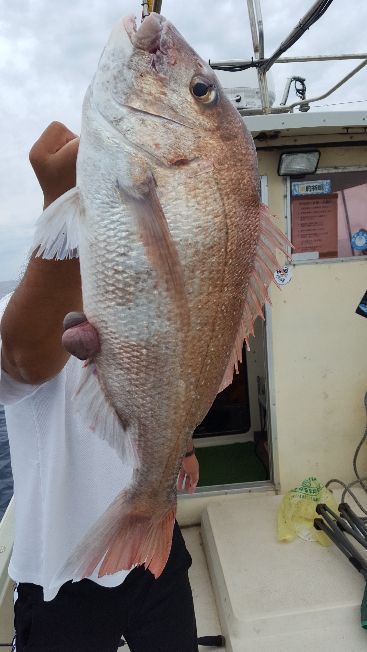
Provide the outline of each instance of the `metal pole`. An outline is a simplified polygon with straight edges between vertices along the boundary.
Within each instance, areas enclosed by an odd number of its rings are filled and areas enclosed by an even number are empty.
[[[280,106],[272,107],[270,112],[274,114],[293,112],[293,110],[296,106],[300,106],[324,99],[330,95],[352,77],[363,68],[363,67],[367,65],[367,60],[366,60],[354,69],[334,86],[325,93],[317,97],[305,100],[301,100],[290,105],[286,106]],[[259,114],[257,110],[240,109],[239,111],[241,115],[254,115]]]
[[[253,0],[247,0],[247,4],[251,31],[253,46],[254,54],[256,59],[259,59],[259,43],[256,22],[255,10],[254,9]]]
[[[255,57],[257,60],[264,58],[264,34],[260,0],[247,0],[248,11],[252,37]],[[259,89],[263,113],[270,113],[269,99],[269,95],[266,75],[266,71],[259,67],[257,70]]]
[[[255,2],[255,10],[257,21],[258,28],[259,48],[259,57],[260,59],[264,59],[264,34],[262,14],[261,9],[260,0],[254,0]]]
[[[289,58],[285,57],[277,60],[276,63],[283,63],[304,62],[321,61],[344,60],[367,59],[367,53],[362,54],[354,54],[332,55],[322,55],[311,57],[297,57]]]
[[[287,110],[293,110],[294,107],[308,103],[314,102],[325,98],[331,94],[352,77],[358,72],[365,66],[367,65],[367,59],[364,61],[355,68],[347,75],[343,78],[334,86],[325,93],[317,97],[311,99],[303,100],[299,101],[301,102],[296,102],[284,108]]]
[[[351,245],[352,235],[351,227],[347,205],[345,194],[345,190],[343,189],[342,188],[341,193],[345,216],[346,223],[349,237],[349,241],[352,255],[354,256],[356,252],[354,250]]]
[[[263,111],[265,114],[269,114],[271,111],[269,104],[269,95],[267,82],[266,71],[261,71],[263,70],[258,69],[257,73],[258,77],[258,81]]]
[[[285,51],[295,43],[303,34],[308,28],[307,23],[317,11],[324,4],[324,0],[317,0],[310,9],[303,17],[296,26],[290,33],[264,65],[264,70],[269,70],[270,68],[281,55]]]
[[[326,55],[319,55],[303,57],[286,57],[280,58],[274,63],[277,64],[285,63],[284,64],[299,62],[305,62],[305,63],[317,61],[351,60],[362,59],[367,59],[367,53],[363,53],[359,54]],[[263,63],[266,63],[267,59],[257,59],[256,61],[252,60],[231,60],[210,62],[211,68],[232,67],[237,68],[243,66],[244,68],[257,67]]]
[[[260,94],[262,102],[263,110],[265,114],[270,113],[270,109],[269,94],[267,80],[266,70],[259,67],[257,71]],[[261,10],[260,0],[255,0],[255,9],[257,21],[259,38],[259,58],[263,59],[265,55],[264,54],[264,37],[263,22]]]
[[[287,80],[287,81],[283,96],[281,101],[280,104],[281,105],[285,106],[288,99],[289,94],[291,85],[293,80],[293,77],[289,77]]]

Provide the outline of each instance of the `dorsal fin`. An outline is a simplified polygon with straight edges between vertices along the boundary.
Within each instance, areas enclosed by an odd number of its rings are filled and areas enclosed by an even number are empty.
[[[218,392],[223,391],[232,381],[235,370],[238,374],[238,364],[242,362],[242,352],[243,344],[245,340],[249,351],[249,337],[255,333],[253,328],[255,320],[258,316],[264,319],[263,308],[265,301],[269,302],[268,287],[274,279],[273,274],[280,267],[275,255],[276,248],[288,257],[288,253],[291,243],[276,225],[273,220],[267,205],[260,204],[260,222],[258,243],[252,271],[248,286],[244,309],[239,329],[223,379]]]

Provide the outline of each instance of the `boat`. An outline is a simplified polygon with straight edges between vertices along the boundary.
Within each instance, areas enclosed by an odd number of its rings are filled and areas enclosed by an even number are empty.
[[[360,608],[365,582],[335,546],[326,547],[298,538],[291,543],[280,543],[277,538],[277,512],[285,494],[312,476],[323,483],[337,477],[347,485],[355,480],[352,459],[365,427],[366,360],[364,355],[367,323],[358,307],[366,290],[367,229],[367,111],[312,111],[312,104],[320,98],[306,98],[305,80],[297,76],[287,81],[282,103],[276,107],[268,87],[268,72],[309,23],[327,8],[327,0],[318,0],[272,57],[265,58],[260,0],[247,0],[255,55],[250,61],[211,62],[213,68],[225,71],[255,69],[259,85],[249,93],[241,81],[226,90],[252,133],[257,150],[261,177],[261,196],[295,247],[289,261],[280,261],[263,321],[258,319],[255,326],[256,339],[252,339],[233,387],[216,400],[211,411],[194,436],[200,461],[209,468],[206,482],[192,495],[180,495],[177,515],[194,560],[191,577],[200,635],[223,633],[226,652],[329,652],[361,652],[367,647],[367,632],[360,626]],[[13,535],[13,507],[11,502],[0,525],[0,620],[1,644],[12,639],[12,581],[6,576]],[[250,445],[262,471],[256,478],[237,477],[229,461],[226,479],[209,460],[212,450],[224,459],[231,447]],[[302,60],[361,59],[353,74],[367,64],[367,54],[306,57]],[[291,85],[298,89],[297,101],[287,105]],[[367,497],[362,488],[355,489],[362,505],[367,507]],[[341,497],[340,484],[331,485],[338,503]],[[339,83],[321,96],[325,97],[338,87]]]

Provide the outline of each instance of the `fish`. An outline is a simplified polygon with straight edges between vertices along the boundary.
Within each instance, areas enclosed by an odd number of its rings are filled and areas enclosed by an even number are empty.
[[[242,356],[243,343],[251,336],[255,319],[262,314],[275,269],[279,268],[276,249],[287,255],[289,243],[260,199],[257,157],[252,137],[209,66],[184,39],[171,22],[159,14],[151,13],[138,28],[133,17],[122,18],[114,27],[84,100],[77,166],[77,186],[53,203],[38,220],[34,245],[39,256],[59,259],[79,255],[84,314],[98,333],[100,352],[87,362],[74,404],[92,430],[134,466],[132,484],[119,494],[79,544],[60,572],[63,578],[87,578],[101,561],[99,576],[142,565],[157,577],[163,572],[170,552],[177,501],[177,480],[183,457],[194,431],[207,414],[217,394],[231,383]]]

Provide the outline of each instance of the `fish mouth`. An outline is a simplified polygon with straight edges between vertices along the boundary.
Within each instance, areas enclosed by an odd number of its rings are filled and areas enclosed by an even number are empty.
[[[143,21],[137,29],[136,25],[136,21],[134,17],[129,17],[124,20],[124,26],[127,33],[133,46],[154,55],[159,51],[161,51],[162,34],[164,26],[167,22],[165,18],[159,14],[151,13]]]

